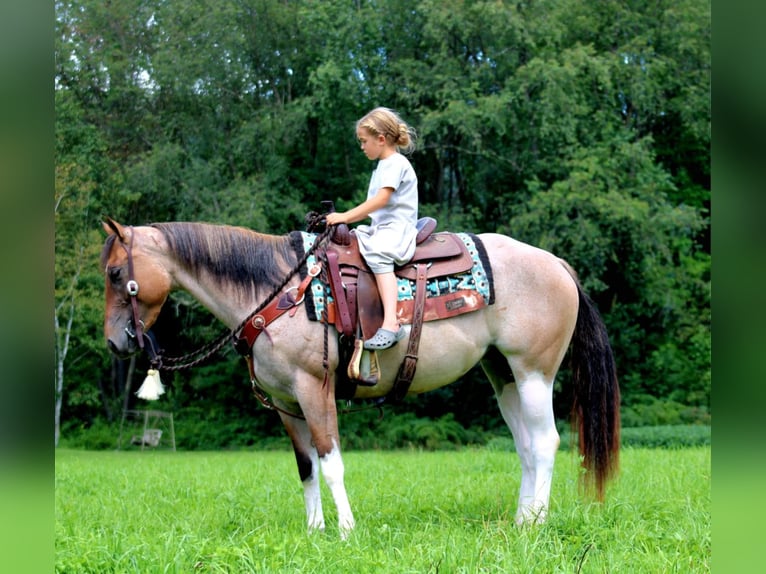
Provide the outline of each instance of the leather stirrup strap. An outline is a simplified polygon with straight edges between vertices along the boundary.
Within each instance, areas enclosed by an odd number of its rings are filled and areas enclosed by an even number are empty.
[[[417,270],[416,289],[412,322],[407,351],[399,370],[390,395],[393,401],[397,403],[403,400],[406,395],[414,377],[417,364],[419,343],[421,335],[425,308],[427,272],[428,264],[420,263],[416,266]]]
[[[325,254],[328,265],[327,265],[331,280],[332,294],[333,295],[340,320],[342,333],[349,337],[353,335],[353,324],[349,309],[348,303],[344,292],[342,280],[340,274],[338,253],[333,250],[327,250]]]

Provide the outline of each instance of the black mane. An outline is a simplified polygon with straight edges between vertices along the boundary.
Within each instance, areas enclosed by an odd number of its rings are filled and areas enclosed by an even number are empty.
[[[262,234],[241,227],[196,223],[156,223],[151,225],[163,234],[171,250],[186,269],[198,276],[205,271],[222,284],[232,284],[244,291],[251,291],[256,287],[274,288],[284,280],[286,273],[293,269],[297,261],[296,255],[290,245],[289,239],[285,236],[274,236]]]

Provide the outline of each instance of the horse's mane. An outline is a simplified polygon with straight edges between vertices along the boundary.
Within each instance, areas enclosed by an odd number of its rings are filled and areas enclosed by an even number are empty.
[[[171,250],[186,269],[198,276],[203,272],[207,272],[222,284],[228,284],[244,291],[250,291],[257,286],[273,288],[284,280],[285,274],[293,268],[297,261],[296,255],[290,244],[288,237],[262,234],[241,227],[196,223],[171,222],[151,224],[163,234]]]

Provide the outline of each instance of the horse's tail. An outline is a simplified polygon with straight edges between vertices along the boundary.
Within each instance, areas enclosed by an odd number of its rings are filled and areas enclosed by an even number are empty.
[[[603,500],[605,483],[617,473],[619,462],[620,430],[620,393],[612,350],[603,320],[594,304],[584,292],[575,276],[579,298],[579,309],[570,352],[571,366],[574,383],[574,400],[572,410],[572,428],[579,436],[579,450],[586,473],[584,479],[585,488],[591,491],[594,487],[598,499]]]

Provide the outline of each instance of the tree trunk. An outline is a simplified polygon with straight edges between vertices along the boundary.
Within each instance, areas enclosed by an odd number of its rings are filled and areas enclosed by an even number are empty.
[[[70,297],[68,306],[68,315],[66,327],[62,333],[59,320],[59,307],[54,307],[54,329],[56,345],[56,361],[54,377],[55,398],[54,419],[54,447],[58,447],[60,436],[60,421],[63,398],[64,374],[64,362],[66,358],[74,315],[74,299]],[[63,302],[61,308],[65,307]]]

